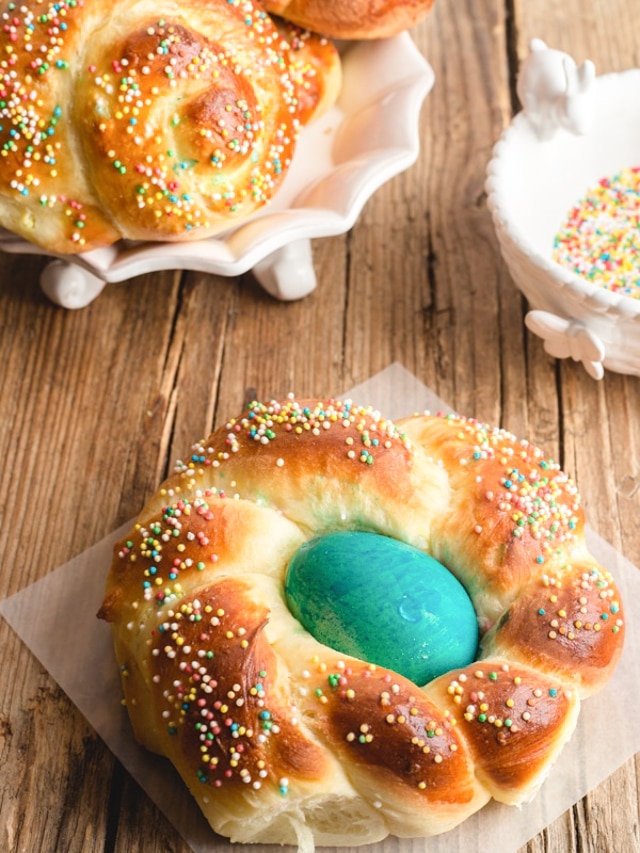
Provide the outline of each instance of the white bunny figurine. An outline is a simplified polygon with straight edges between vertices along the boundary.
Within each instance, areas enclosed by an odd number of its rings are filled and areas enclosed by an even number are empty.
[[[549,48],[543,40],[535,38],[530,41],[530,54],[522,65],[517,84],[517,93],[524,110],[540,139],[550,139],[559,127],[579,135],[587,133],[592,123],[594,112],[594,83],[596,75],[594,63],[587,59],[579,68],[572,57],[561,51]]]

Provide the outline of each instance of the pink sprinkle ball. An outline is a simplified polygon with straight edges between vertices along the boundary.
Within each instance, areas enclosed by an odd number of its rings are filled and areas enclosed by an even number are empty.
[[[571,210],[566,220],[555,236],[552,257],[557,263],[590,282],[610,291],[640,299],[640,166],[622,169],[611,177],[603,178],[583,196]]]

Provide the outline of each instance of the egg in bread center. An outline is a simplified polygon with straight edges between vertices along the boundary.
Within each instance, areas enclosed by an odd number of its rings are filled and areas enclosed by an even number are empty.
[[[429,555],[407,544],[374,532],[342,531],[313,538],[300,547],[289,562],[285,579],[285,596],[289,609],[305,629],[320,642],[340,652],[392,670],[421,686],[450,670],[468,665],[476,659],[479,636],[477,618],[471,599],[462,585],[446,567]]]

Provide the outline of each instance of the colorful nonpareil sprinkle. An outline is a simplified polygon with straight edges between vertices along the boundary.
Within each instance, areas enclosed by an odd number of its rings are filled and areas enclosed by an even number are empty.
[[[272,401],[268,404],[255,401],[250,403],[243,417],[232,419],[227,423],[223,449],[207,447],[201,442],[194,445],[192,457],[187,461],[177,460],[176,471],[186,477],[192,477],[204,468],[211,466],[217,467],[240,451],[243,446],[248,447],[257,444],[266,445],[278,439],[279,435],[292,433],[297,436],[316,438],[322,433],[334,429],[350,430],[355,427],[359,435],[359,447],[351,432],[345,438],[346,457],[370,466],[374,464],[376,452],[382,452],[391,448],[394,443],[409,448],[409,443],[405,435],[391,422],[369,407],[354,406],[350,401],[333,400],[314,404],[302,404],[291,395],[285,402]],[[275,464],[282,468],[286,460],[279,456]]]
[[[520,540],[529,560],[541,565],[560,548],[572,545],[580,524],[580,498],[576,484],[553,459],[546,457],[542,450],[525,440],[519,440],[509,431],[457,415],[448,415],[442,419],[451,429],[451,436],[460,449],[460,466],[476,478],[479,501],[492,508],[488,516],[489,523],[486,532],[478,516],[472,529],[477,536],[494,536],[495,516],[501,517],[509,529],[512,540],[510,547]]]
[[[611,177],[603,178],[573,207],[554,240],[553,259],[586,280],[613,292],[640,299],[640,167],[629,167],[621,170]]]

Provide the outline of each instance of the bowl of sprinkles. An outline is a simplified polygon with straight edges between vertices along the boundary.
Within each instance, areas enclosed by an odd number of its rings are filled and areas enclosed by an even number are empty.
[[[523,107],[495,145],[487,172],[488,203],[502,255],[511,275],[530,305],[524,323],[544,341],[545,350],[555,358],[569,358],[582,363],[591,377],[601,379],[606,370],[640,376],[640,69],[597,76],[588,60],[579,67],[572,58],[533,39],[530,56],[522,65],[517,88]]]
[[[555,236],[553,258],[561,265],[572,270],[578,275],[615,293],[623,293],[640,300],[640,165],[623,169],[613,176],[603,178],[585,194],[571,210]]]

